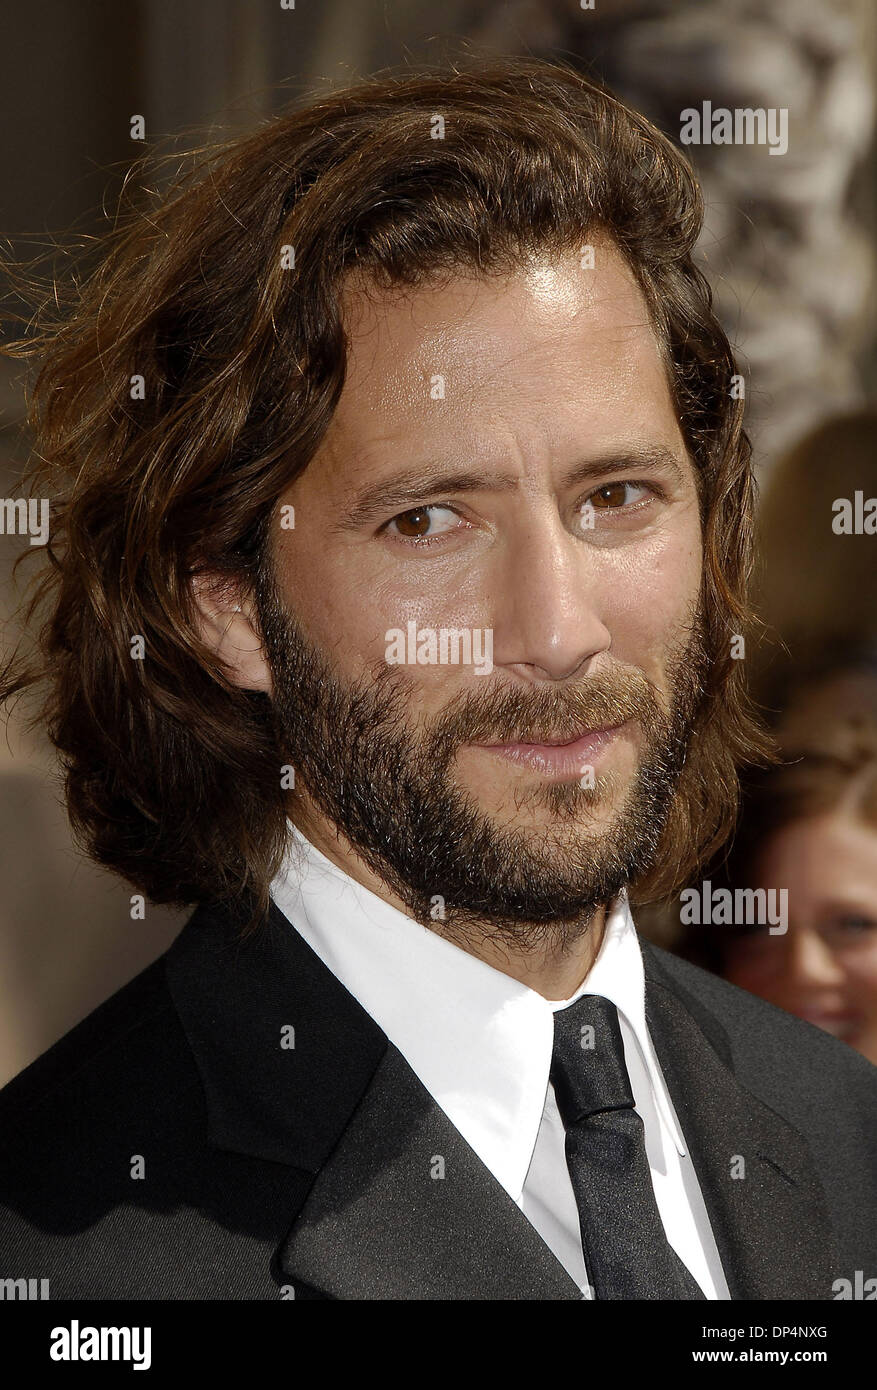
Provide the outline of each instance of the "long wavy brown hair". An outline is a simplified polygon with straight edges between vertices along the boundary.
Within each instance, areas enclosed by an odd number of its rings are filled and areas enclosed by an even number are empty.
[[[169,189],[116,218],[97,265],[38,303],[29,331],[6,351],[39,360],[29,413],[35,451],[29,496],[51,498],[51,534],[23,622],[40,630],[30,652],[19,643],[0,671],[0,703],[32,687],[41,700],[30,726],[43,723],[61,758],[69,817],[79,845],[157,903],[250,899],[249,928],[260,920],[286,844],[286,806],[266,695],[238,689],[199,637],[191,581],[195,574],[227,575],[252,593],[267,564],[270,521],[279,497],[309,463],[330,421],[346,376],[341,294],[349,271],[369,272],[379,286],[416,285],[446,271],[509,272],[534,250],[569,251],[600,231],[614,240],[637,276],[665,352],[674,401],[699,482],[705,557],[703,596],[711,674],[653,871],[631,889],[638,901],[669,895],[728,837],[738,802],[738,767],[771,760],[770,744],[749,701],[731,637],[748,631],[753,511],[750,447],[731,380],[737,369],[692,253],[702,222],[702,199],[689,165],[668,139],[594,80],[567,64],[514,58],[392,70],[292,107],[248,136],[212,148],[178,169]],[[143,638],[145,660],[132,660],[132,640]]]

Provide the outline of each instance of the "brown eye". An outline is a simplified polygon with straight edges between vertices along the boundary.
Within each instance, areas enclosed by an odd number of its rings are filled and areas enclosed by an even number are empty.
[[[590,496],[590,500],[595,508],[608,509],[624,506],[626,489],[629,485],[623,481],[603,486]]]
[[[459,518],[452,508],[439,504],[429,504],[410,509],[393,518],[388,524],[387,531],[401,540],[407,540],[427,542],[439,541],[458,527]]]
[[[418,537],[427,534],[431,521],[428,509],[424,508],[417,508],[399,515],[394,521],[399,533],[411,537]]]

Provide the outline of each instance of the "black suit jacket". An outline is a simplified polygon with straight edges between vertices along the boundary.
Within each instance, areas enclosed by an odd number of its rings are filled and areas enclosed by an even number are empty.
[[[0,1277],[49,1278],[52,1299],[581,1299],[574,1281],[443,1113],[392,1043],[273,905],[258,938],[241,945],[234,911],[199,908],[166,953],[0,1090]],[[834,1279],[877,1274],[877,1069],[832,1037],[644,942],[648,1024],[695,1164],[733,1299],[831,1299]]]

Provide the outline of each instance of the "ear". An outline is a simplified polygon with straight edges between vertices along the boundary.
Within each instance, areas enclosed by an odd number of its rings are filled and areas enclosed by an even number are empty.
[[[198,635],[223,663],[229,679],[240,688],[263,691],[272,695],[270,666],[264,653],[253,601],[248,595],[242,593],[237,583],[226,576],[200,574],[190,579],[190,589],[195,606]]]

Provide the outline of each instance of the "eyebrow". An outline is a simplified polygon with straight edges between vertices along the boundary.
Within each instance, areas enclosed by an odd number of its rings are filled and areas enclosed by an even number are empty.
[[[518,489],[520,478],[506,474],[467,472],[461,473],[437,467],[426,466],[395,477],[355,495],[347,514],[333,529],[341,531],[353,530],[390,512],[396,514],[420,504],[426,505],[440,496],[475,492],[508,493]],[[670,449],[660,447],[623,450],[578,463],[566,473],[561,484],[563,490],[624,470],[639,474],[670,472],[678,483],[686,482],[685,472],[676,454]]]

